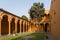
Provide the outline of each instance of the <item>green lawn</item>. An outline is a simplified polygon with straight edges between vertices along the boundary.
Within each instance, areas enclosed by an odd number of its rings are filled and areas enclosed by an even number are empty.
[[[23,37],[31,34],[32,33],[24,33],[26,34],[21,34],[17,36],[13,36],[8,38],[1,39],[4,40],[17,40]]]
[[[44,40],[44,36],[45,37],[44,33],[38,33],[40,32],[36,33],[30,34],[36,37],[35,38],[31,38],[28,40]]]
[[[32,33],[22,34],[17,36],[13,36],[9,38],[5,38],[2,40],[17,40],[24,37],[25,36],[30,36],[28,35],[36,36],[33,38],[29,38],[29,40],[44,40],[44,35],[45,37],[44,33],[36,32],[38,33]]]

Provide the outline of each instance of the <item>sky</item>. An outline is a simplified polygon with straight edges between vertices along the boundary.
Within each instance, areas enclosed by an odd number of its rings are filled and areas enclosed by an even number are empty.
[[[0,8],[2,8],[7,11],[11,13],[21,17],[23,15],[27,16],[29,19],[29,15],[28,12],[31,7],[33,4],[33,3],[37,2],[44,3],[44,8],[47,10],[51,9],[50,8],[51,0],[0,0]]]

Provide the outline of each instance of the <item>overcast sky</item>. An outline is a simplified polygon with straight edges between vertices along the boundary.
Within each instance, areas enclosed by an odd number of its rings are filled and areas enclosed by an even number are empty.
[[[36,2],[44,3],[44,6],[47,11],[48,9],[49,11],[50,7],[51,0],[0,0],[0,8],[4,8],[3,9],[8,11],[18,16],[26,15],[28,18],[29,16],[28,12],[31,7],[35,1]]]

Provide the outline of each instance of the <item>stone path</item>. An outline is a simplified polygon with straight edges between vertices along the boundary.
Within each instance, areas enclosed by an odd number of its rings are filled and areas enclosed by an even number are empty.
[[[53,40],[58,40],[55,36],[50,33],[45,34],[48,36],[47,39],[46,38],[45,36],[45,40]],[[35,38],[35,36],[29,35],[27,36],[23,37],[20,39],[17,40],[29,40],[31,38]],[[2,38],[5,38],[9,36],[7,35],[0,37],[0,40],[2,40]]]
[[[10,38],[12,35],[12,34],[10,35],[6,35],[0,36],[0,40],[4,39],[3,40],[6,38]]]
[[[1,40],[3,39],[11,36],[7,35],[2,35],[4,36],[0,36],[0,40]]]
[[[21,40],[27,40],[31,38],[34,38],[36,36],[28,35],[30,36],[26,36],[20,39]]]
[[[47,36],[49,37],[45,37],[45,40],[54,40],[58,40],[55,36],[50,33],[47,33]],[[47,38],[48,39],[46,39],[46,38]]]
[[[50,33],[45,34],[48,36],[47,39],[46,38],[46,36],[44,40],[54,40],[58,40],[55,36]],[[28,35],[30,36],[26,36],[20,39],[21,40],[29,40],[29,38],[34,38],[36,36]]]

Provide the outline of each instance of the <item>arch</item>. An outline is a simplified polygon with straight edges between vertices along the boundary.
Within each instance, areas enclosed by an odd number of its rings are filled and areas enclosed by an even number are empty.
[[[48,30],[49,23],[45,23],[44,31],[47,32]]]
[[[14,33],[15,31],[15,18],[12,18],[11,25],[11,33]]]
[[[9,26],[8,17],[9,16],[5,15],[2,17],[1,26],[1,34],[4,35],[8,34],[9,30]]]
[[[21,32],[20,31],[20,20],[18,20],[17,25],[17,33]]]

